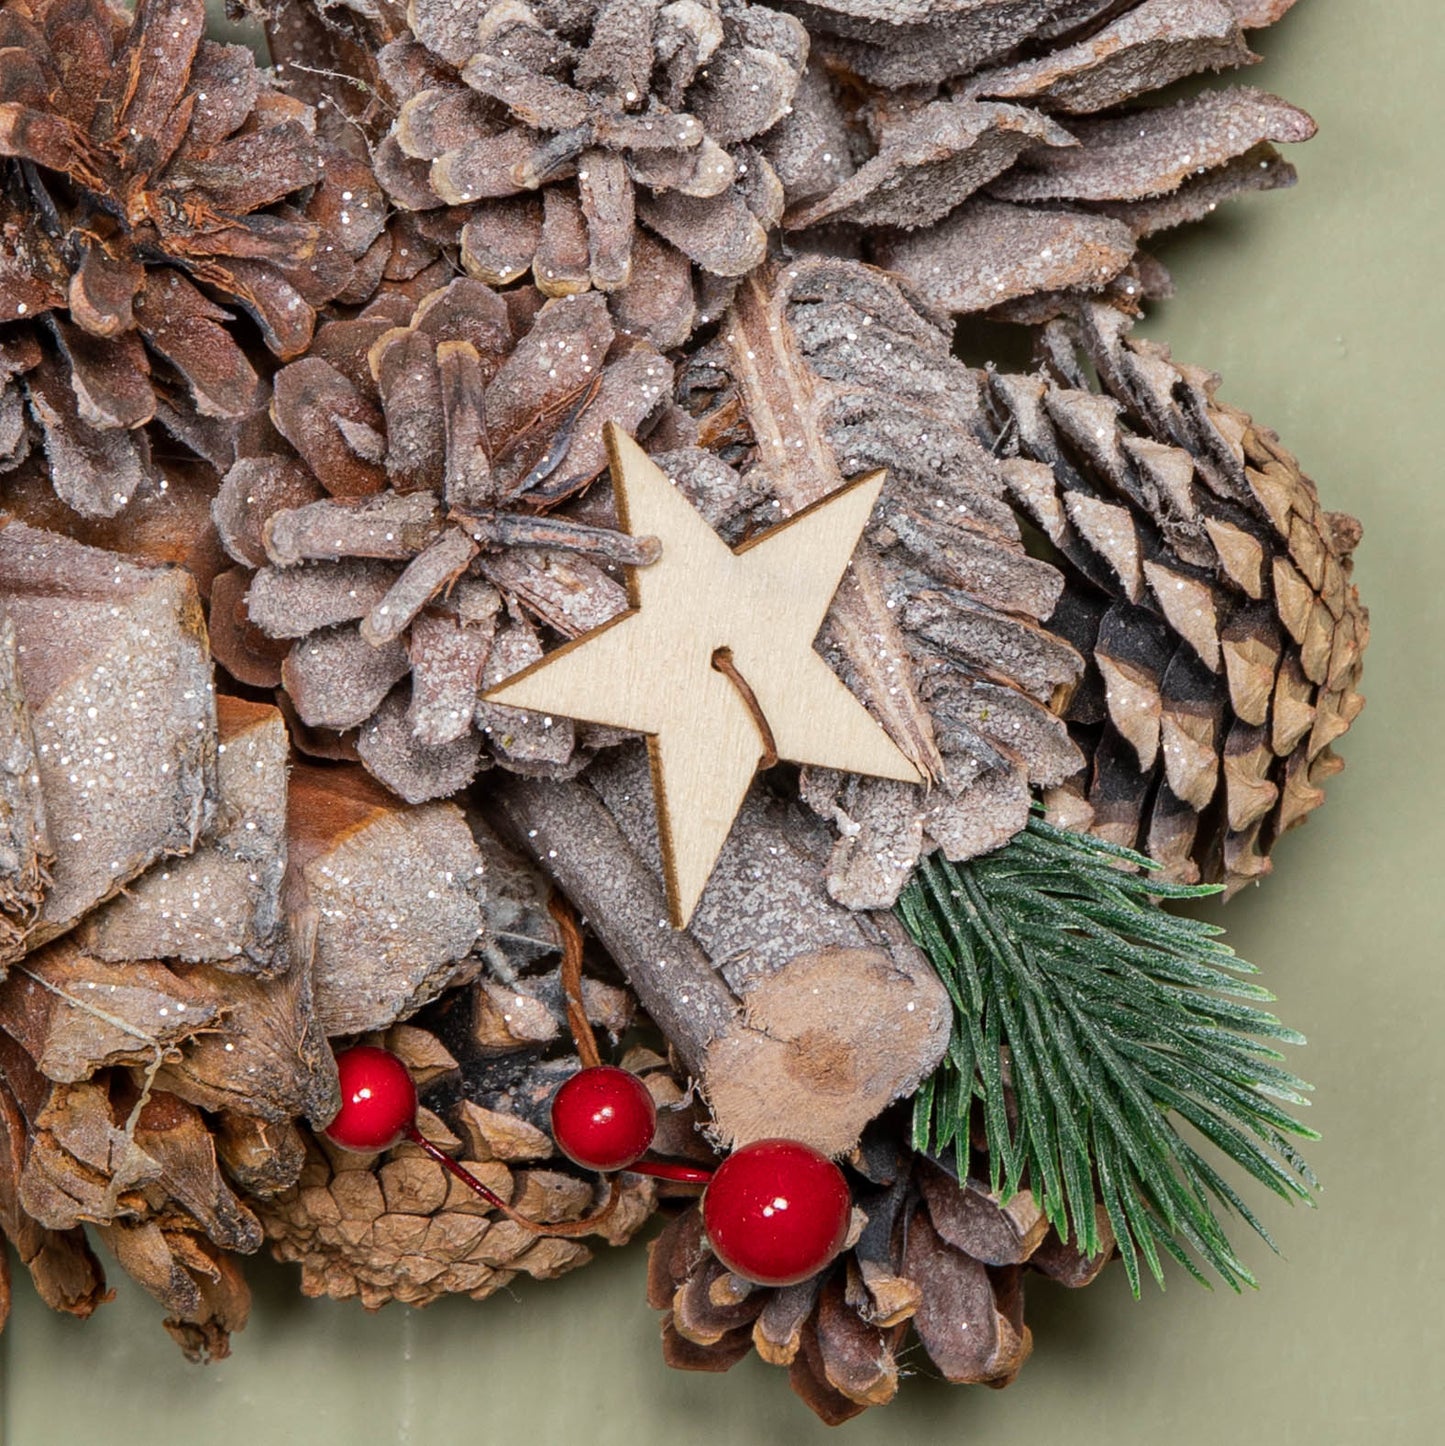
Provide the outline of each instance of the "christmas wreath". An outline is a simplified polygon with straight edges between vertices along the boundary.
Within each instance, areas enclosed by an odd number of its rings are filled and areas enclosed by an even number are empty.
[[[1275,144],[1309,138],[1306,115],[1257,89],[1173,83],[1252,62],[1245,34],[1283,16],[1288,0],[256,0],[272,63],[208,37],[202,0],[2,0],[0,44],[0,1236],[0,1325],[16,1258],[48,1305],[84,1318],[109,1298],[98,1244],[165,1307],[164,1326],[193,1359],[225,1356],[249,1309],[241,1258],[262,1249],[299,1266],[301,1290],[379,1308],[562,1274],[650,1224],[647,1288],[670,1365],[719,1371],[755,1350],[829,1423],[892,1399],[910,1335],[947,1380],[1007,1385],[1032,1349],[1023,1303],[1030,1273],[1080,1288],[1116,1260],[1136,1293],[1170,1261],[1235,1288],[1252,1284],[1235,1232],[1266,1232],[1237,1182],[1310,1201],[1305,1091],[1278,1046],[1302,1044],[1216,929],[1174,904],[1262,880],[1276,842],[1318,806],[1354,716],[1368,619],[1349,577],[1360,524],[1329,510],[1278,437],[1220,398],[1217,379],[1131,329],[1172,283],[1145,243],[1238,194],[1293,182]]]

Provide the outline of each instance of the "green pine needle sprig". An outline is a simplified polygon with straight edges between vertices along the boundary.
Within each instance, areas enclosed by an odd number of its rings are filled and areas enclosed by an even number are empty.
[[[1212,895],[1219,887],[1172,885],[1150,875],[1156,864],[1131,850],[1053,827],[1036,816],[1007,846],[959,866],[935,856],[923,863],[898,903],[900,915],[937,970],[953,1001],[954,1023],[946,1059],[914,1096],[914,1148],[938,1156],[953,1148],[961,1180],[969,1174],[970,1118],[977,1107],[986,1139],[991,1189],[1006,1199],[1027,1186],[1058,1233],[1089,1255],[1102,1249],[1095,1202],[1106,1211],[1134,1295],[1141,1289],[1140,1259],[1163,1286],[1161,1255],[1169,1255],[1206,1286],[1203,1263],[1235,1290],[1256,1282],[1227,1239],[1220,1215],[1237,1214],[1275,1250],[1265,1226],[1177,1124],[1285,1199],[1312,1202],[1318,1182],[1291,1140],[1319,1138],[1281,1107],[1307,1104],[1308,1085],[1285,1069],[1276,1044],[1304,1044],[1304,1038],[1254,1003],[1275,997],[1243,976],[1257,972],[1219,940],[1219,927],[1167,911],[1160,902]]]

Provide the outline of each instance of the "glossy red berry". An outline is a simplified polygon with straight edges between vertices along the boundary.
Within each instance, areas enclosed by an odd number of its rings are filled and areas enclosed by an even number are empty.
[[[642,1156],[652,1143],[656,1127],[656,1107],[646,1087],[636,1075],[611,1065],[584,1068],[564,1083],[554,1098],[551,1114],[552,1133],[559,1148],[568,1158],[585,1168],[605,1172],[624,1169]]]
[[[394,1146],[414,1127],[417,1111],[416,1088],[403,1062],[393,1053],[373,1046],[356,1046],[340,1054],[336,1059],[342,1100],[341,1109],[324,1131],[329,1139],[342,1148],[365,1152],[383,1151]]]
[[[769,1138],[739,1147],[719,1166],[703,1198],[703,1222],[716,1256],[734,1273],[760,1285],[783,1286],[805,1280],[826,1266],[842,1248],[849,1222],[852,1198],[840,1168],[816,1151],[796,1141]]]

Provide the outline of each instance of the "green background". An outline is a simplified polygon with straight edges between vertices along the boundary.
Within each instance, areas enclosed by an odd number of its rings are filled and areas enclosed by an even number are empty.
[[[1442,780],[1445,493],[1437,460],[1440,300],[1442,61],[1439,0],[1305,0],[1256,45],[1267,61],[1247,78],[1310,109],[1322,134],[1295,154],[1302,182],[1293,192],[1250,198],[1160,249],[1181,289],[1148,323],[1181,357],[1222,371],[1226,397],[1276,428],[1317,480],[1327,506],[1354,511],[1366,524],[1357,577],[1374,619],[1365,715],[1342,747],[1350,769],[1330,785],[1329,805],[1279,849],[1276,875],[1223,911],[1234,945],[1265,970],[1284,1017],[1311,1037],[1301,1069],[1319,1087],[1311,1121],[1326,1137],[1311,1154],[1327,1186],[1319,1211],[1265,1209],[1288,1258],[1251,1253],[1262,1288],[1245,1298],[1203,1292],[1183,1278],[1134,1304],[1118,1271],[1082,1294],[1031,1286],[1035,1356],[1006,1392],[943,1387],[916,1353],[898,1403],[841,1428],[850,1446],[909,1439],[1110,1442],[1433,1443],[1445,1439],[1440,1198],[1445,1189],[1440,1124],[1445,983],[1440,866],[1445,844]],[[189,1368],[159,1326],[160,1309],[122,1279],[118,1299],[85,1325],[45,1312],[24,1280],[0,1352],[0,1439],[11,1446],[83,1441],[405,1443],[465,1438],[613,1443],[810,1442],[829,1435],[789,1393],[784,1374],[750,1359],[723,1378],[668,1372],[659,1361],[656,1319],[642,1301],[643,1252],[633,1247],[551,1285],[525,1285],[480,1305],[448,1300],[423,1313],[302,1301],[287,1270],[258,1261],[256,1312],[228,1362]]]

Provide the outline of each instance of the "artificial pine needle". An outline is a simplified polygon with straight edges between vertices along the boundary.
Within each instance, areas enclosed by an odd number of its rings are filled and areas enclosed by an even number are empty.
[[[1279,1106],[1305,1104],[1309,1086],[1284,1068],[1274,1043],[1304,1044],[1303,1037],[1256,1004],[1274,997],[1246,976],[1257,972],[1220,940],[1218,926],[1169,913],[1160,902],[1215,895],[1219,887],[1168,884],[1152,876],[1154,862],[1126,848],[1055,828],[1036,816],[1012,842],[993,853],[957,866],[936,855],[923,863],[898,904],[900,916],[941,975],[954,1009],[953,1037],[943,1063],[914,1098],[914,1148],[939,1157],[951,1150],[961,1178],[969,1169],[971,1119],[983,1130],[990,1187],[1006,1196],[1030,1188],[1047,1218],[1086,1255],[1101,1248],[1096,1203],[1110,1222],[1134,1294],[1141,1285],[1140,1259],[1162,1286],[1163,1254],[1207,1285],[1200,1261],[1234,1290],[1255,1282],[1227,1240],[1221,1216],[1238,1216],[1273,1249],[1273,1239],[1240,1196],[1177,1129],[1180,1120],[1250,1176],[1286,1199],[1311,1201],[1317,1181],[1287,1137],[1318,1138]]]

